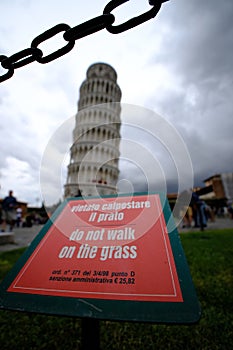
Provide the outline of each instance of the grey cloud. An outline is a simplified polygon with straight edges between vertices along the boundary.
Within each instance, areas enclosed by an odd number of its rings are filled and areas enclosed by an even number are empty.
[[[161,112],[165,114],[181,134],[189,150],[194,167],[195,179],[200,185],[200,181],[216,172],[233,171],[233,167],[231,151],[233,146],[232,138],[233,122],[232,114],[233,108],[233,66],[232,62],[233,50],[233,27],[232,23],[233,13],[233,2],[229,0],[220,1],[214,0],[193,0],[189,1],[182,0],[170,2],[164,11],[163,21],[162,25],[166,25],[168,29],[163,37],[162,44],[160,50],[155,50],[154,56],[149,62],[153,70],[153,65],[162,64],[172,74],[175,80],[170,89],[162,88],[158,95],[154,99],[154,103]],[[148,101],[152,103],[152,96]]]

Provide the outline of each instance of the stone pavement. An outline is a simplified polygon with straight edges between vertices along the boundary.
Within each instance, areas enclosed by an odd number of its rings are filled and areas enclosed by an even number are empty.
[[[14,235],[14,243],[4,244],[0,244],[0,252],[13,250],[16,249],[29,246],[32,241],[40,231],[43,227],[43,225],[34,225],[31,227],[19,228],[15,227],[13,231]],[[0,235],[4,234],[0,232]]]
[[[35,225],[30,228],[14,228],[14,243],[6,244],[0,244],[0,252],[8,251],[23,247],[25,247],[29,246],[32,241],[40,231],[43,227],[43,225]],[[231,228],[232,230],[232,235],[233,233],[233,220],[227,217],[228,218],[217,218],[216,217],[215,222],[208,222],[208,227],[204,230],[213,229],[218,229]],[[177,232],[197,232],[201,230],[198,228],[185,228],[179,227]],[[0,231],[0,235],[2,234]]]
[[[203,229],[205,230],[218,229],[223,229],[227,228],[232,229],[232,234],[233,232],[233,220],[228,217],[220,218],[216,217],[214,222],[208,221],[207,227]],[[183,228],[181,224],[178,228],[178,231],[181,232],[196,232],[200,231],[200,228],[195,228],[193,227],[189,228],[185,227]]]

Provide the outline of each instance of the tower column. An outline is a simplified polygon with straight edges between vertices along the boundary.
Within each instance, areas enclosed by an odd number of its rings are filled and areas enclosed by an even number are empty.
[[[64,197],[72,197],[77,195],[79,189],[83,196],[100,195],[106,195],[113,194],[117,192],[116,186],[119,172],[118,167],[120,135],[120,126],[121,122],[120,118],[121,108],[119,103],[121,99],[121,90],[117,83],[117,76],[116,72],[110,65],[103,63],[97,63],[90,66],[87,71],[85,79],[80,88],[79,94],[78,109],[75,120],[76,122],[73,132],[73,144],[70,150],[70,163],[68,167],[67,181],[65,185]]]

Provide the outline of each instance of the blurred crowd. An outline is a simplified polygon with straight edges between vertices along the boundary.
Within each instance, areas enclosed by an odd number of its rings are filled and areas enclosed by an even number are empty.
[[[223,218],[229,217],[229,218],[233,219],[233,203],[231,202],[228,203],[228,206],[222,206],[217,208],[209,206],[204,200],[200,199],[198,195],[194,192],[192,195],[191,200],[189,205],[183,207],[180,214],[183,219],[182,223],[182,227],[188,227],[186,228],[194,227],[198,228],[203,229],[207,226],[209,221],[214,222],[216,217]]]
[[[0,218],[1,232],[11,232],[14,227],[31,227],[35,224],[43,224],[48,220],[47,216],[42,216],[35,212],[31,212],[23,213],[23,211],[15,196],[14,197],[13,192],[11,189],[8,194],[1,203],[0,210]]]

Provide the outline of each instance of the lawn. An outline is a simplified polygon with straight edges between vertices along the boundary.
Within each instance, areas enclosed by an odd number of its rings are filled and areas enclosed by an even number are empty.
[[[232,349],[233,329],[233,230],[228,229],[224,230],[215,230],[180,234],[182,243],[188,262],[193,280],[202,309],[202,316],[200,322],[195,325],[165,325],[102,321],[100,323],[100,341],[101,349],[119,349],[123,350],[146,349],[173,350],[185,348],[199,350]],[[1,310],[0,315],[0,345],[2,350],[22,349],[63,349],[80,349],[81,341],[81,323],[79,319],[41,315]],[[13,251],[0,254],[0,279],[3,278],[22,253],[23,249]]]

